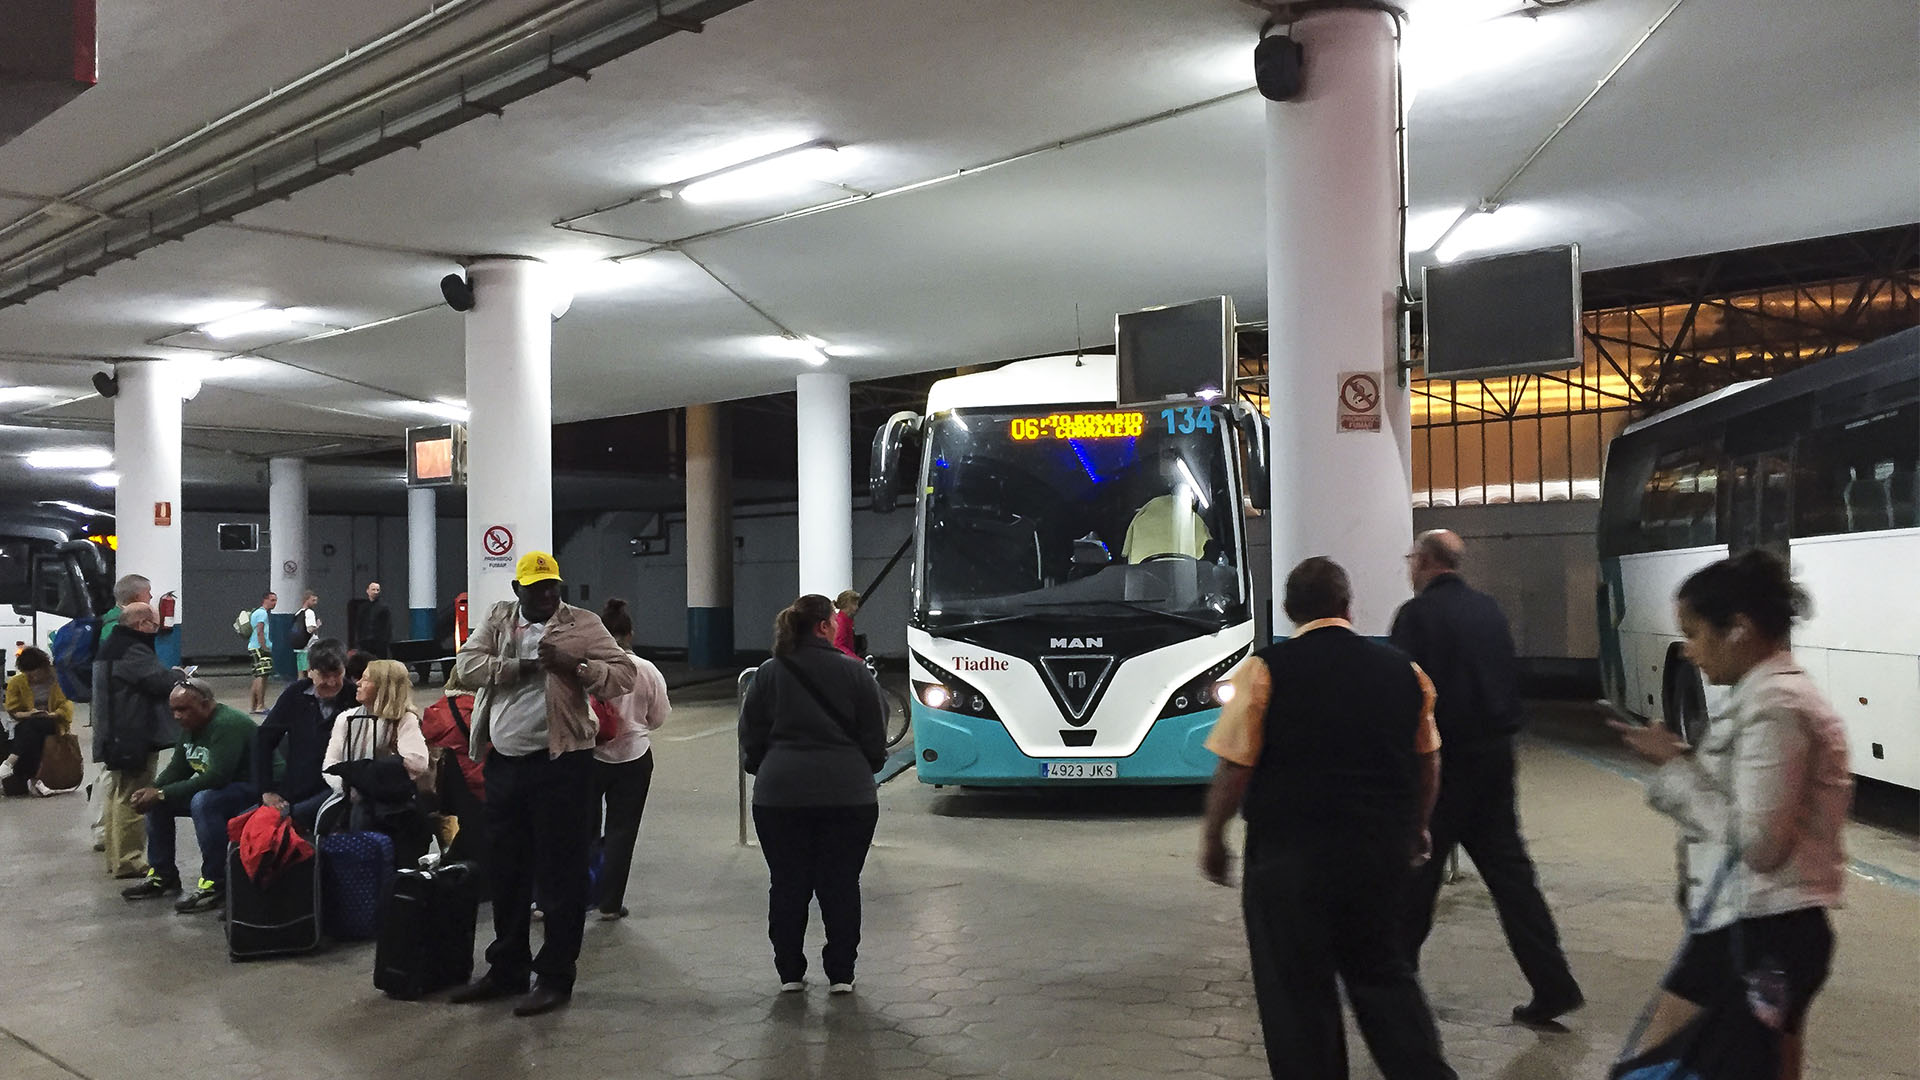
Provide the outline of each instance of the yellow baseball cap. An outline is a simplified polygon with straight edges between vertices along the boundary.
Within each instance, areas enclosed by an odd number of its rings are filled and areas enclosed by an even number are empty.
[[[559,581],[561,577],[557,561],[550,553],[539,551],[531,551],[519,559],[516,568],[516,583],[522,586],[528,586],[538,582],[550,580]]]

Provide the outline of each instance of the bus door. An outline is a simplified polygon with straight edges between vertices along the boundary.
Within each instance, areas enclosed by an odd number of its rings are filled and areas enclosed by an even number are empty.
[[[1727,505],[1725,515],[1729,553],[1737,553],[1756,547],[1765,548],[1786,560],[1791,529],[1792,454],[1790,448],[1782,447],[1743,455],[1729,454],[1726,469]]]
[[[80,569],[73,557],[57,552],[35,553],[33,560],[32,601],[35,639],[33,644],[51,651],[51,635],[71,620],[90,614],[85,600]]]

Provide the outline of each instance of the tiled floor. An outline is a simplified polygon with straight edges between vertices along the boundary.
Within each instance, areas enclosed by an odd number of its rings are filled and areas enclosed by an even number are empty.
[[[1265,1076],[1234,892],[1204,884],[1193,870],[1198,798],[1182,792],[991,794],[932,791],[907,774],[883,789],[880,836],[865,879],[866,929],[856,995],[776,995],[764,934],[765,870],[755,849],[737,847],[731,709],[712,689],[705,704],[689,689],[658,744],[659,763],[629,898],[633,919],[591,924],[573,1007],[534,1021],[515,1020],[504,1007],[390,1002],[370,987],[371,945],[338,946],[303,959],[229,964],[215,918],[122,902],[88,848],[80,799],[10,800],[0,806],[0,1077],[13,1080],[203,1077],[339,1078],[706,1077],[857,1080],[883,1077],[1184,1078]],[[1482,890],[1470,879],[1449,889],[1425,966],[1449,1055],[1465,1078],[1598,1077],[1677,941],[1669,828],[1642,806],[1636,784],[1551,739],[1532,738],[1523,753],[1523,804],[1530,837],[1571,955],[1591,1002],[1563,1034],[1536,1034],[1505,1019],[1524,992]],[[1920,895],[1856,878],[1838,923],[1838,970],[1811,1018],[1812,1078],[1920,1077]],[[1912,878],[1913,840],[1872,833],[1861,840]],[[1354,1076],[1376,1076],[1356,1040]]]

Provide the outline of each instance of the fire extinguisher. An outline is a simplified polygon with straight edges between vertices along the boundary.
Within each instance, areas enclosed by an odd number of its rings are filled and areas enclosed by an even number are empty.
[[[158,613],[163,627],[170,626],[175,615],[177,606],[177,600],[175,592],[169,591],[160,597],[158,603]]]
[[[463,645],[469,635],[468,594],[464,592],[458,595],[454,603],[456,624],[456,650]]]

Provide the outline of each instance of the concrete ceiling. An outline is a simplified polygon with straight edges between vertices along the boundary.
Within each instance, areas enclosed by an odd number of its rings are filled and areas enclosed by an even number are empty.
[[[189,478],[228,485],[266,454],[366,445],[433,418],[433,398],[462,396],[461,317],[439,306],[436,280],[473,254],[509,251],[581,264],[648,245],[560,230],[553,223],[778,146],[818,137],[844,145],[834,180],[868,192],[914,183],[1237,92],[1250,85],[1249,52],[1263,13],[1240,0],[990,0],[932,8],[921,0],[752,0],[692,34],[680,34],[424,143],[0,313],[1,491],[23,482],[16,455],[39,445],[106,444],[107,402],[88,397],[87,378],[114,356],[198,358],[208,385],[188,407]],[[1036,353],[1110,338],[1113,312],[1208,294],[1232,293],[1243,318],[1265,317],[1263,100],[1247,94],[939,185],[686,245],[690,255],[787,326],[847,350],[834,364],[865,379]],[[1488,249],[1579,240],[1589,269],[1920,220],[1920,71],[1912,0],[1684,0],[1512,187],[1500,212],[1473,223]],[[16,219],[417,16],[376,0],[338,0],[291,15],[271,5],[188,0],[164,6],[110,5],[101,10],[101,84],[0,149],[0,225]],[[1531,18],[1497,18],[1425,54],[1410,112],[1411,245],[1417,266],[1444,225],[1504,182],[1666,13],[1674,0],[1587,0]],[[684,255],[663,251],[591,279],[555,332],[555,419],[602,417],[787,390],[802,364],[769,352],[771,326]],[[634,205],[577,224],[634,238],[670,240],[844,195],[826,184],[741,205]],[[300,109],[318,108],[543,5],[518,0],[452,5],[427,37],[312,91]],[[184,332],[243,301],[305,309],[310,324],[228,362]],[[1439,8],[1500,0],[1431,0],[1415,5],[1411,45]],[[215,139],[167,166],[180,173],[238,145]]]

